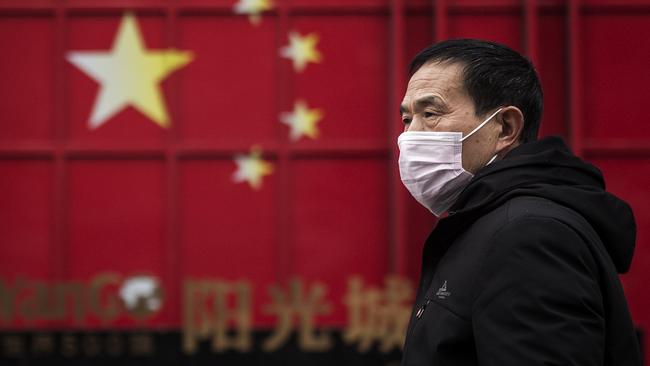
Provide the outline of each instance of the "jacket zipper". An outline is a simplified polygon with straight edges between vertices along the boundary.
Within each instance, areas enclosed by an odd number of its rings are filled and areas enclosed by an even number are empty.
[[[413,321],[411,326],[409,327],[407,335],[407,338],[410,338],[415,326],[420,318],[421,318],[427,306],[430,302],[431,301],[430,299],[425,297],[426,302],[420,306],[416,312],[414,321]],[[407,348],[407,343],[404,344],[403,354],[406,354]]]
[[[416,314],[416,320],[419,320],[423,314],[427,306],[430,302],[431,300],[425,297],[426,301],[417,311]]]

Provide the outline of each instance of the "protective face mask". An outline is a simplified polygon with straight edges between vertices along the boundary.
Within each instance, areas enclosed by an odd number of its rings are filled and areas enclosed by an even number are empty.
[[[401,134],[398,139],[398,146],[400,151],[399,162],[399,169],[402,182],[417,201],[438,217],[448,210],[474,175],[462,167],[462,142],[476,132],[491,120],[502,109],[500,108],[468,134],[463,137],[461,132],[412,132],[408,131]],[[491,163],[497,157],[495,155],[486,165]]]

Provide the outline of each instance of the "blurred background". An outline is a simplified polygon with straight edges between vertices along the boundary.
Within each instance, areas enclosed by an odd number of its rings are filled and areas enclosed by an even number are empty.
[[[436,220],[407,194],[398,177],[396,139],[402,128],[397,110],[407,81],[406,66],[415,52],[437,40],[462,37],[482,38],[503,43],[531,58],[539,71],[546,99],[541,135],[561,135],[577,154],[602,169],[610,191],[632,204],[638,224],[637,247],[631,271],[621,277],[644,350],[650,349],[644,330],[650,328],[650,298],[645,287],[650,259],[650,129],[647,116],[650,50],[650,0],[454,0],[440,1],[409,0],[0,0],[0,365],[191,365],[397,364],[419,273],[421,247]]]

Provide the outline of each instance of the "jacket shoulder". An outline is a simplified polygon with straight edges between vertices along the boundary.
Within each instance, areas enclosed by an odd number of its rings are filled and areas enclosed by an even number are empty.
[[[515,230],[520,231],[518,225],[512,223],[520,222],[524,220],[528,222],[537,222],[541,225],[554,226],[561,224],[568,227],[586,242],[596,242],[600,241],[597,235],[585,218],[575,211],[565,206],[548,199],[534,196],[519,196],[511,199],[499,207],[484,215],[473,224],[468,231],[472,236],[478,233],[486,239],[503,230]],[[485,240],[485,244],[489,245],[489,240]]]
[[[593,229],[583,217],[569,208],[544,198],[524,196],[515,198],[509,201],[497,213],[485,215],[486,222],[482,223],[477,222],[478,226],[488,225],[490,233],[485,237],[484,246],[485,254],[483,258],[487,261],[501,255],[511,255],[515,247],[533,247],[537,250],[542,249],[556,251],[556,255],[561,253],[565,256],[582,256],[590,252],[589,247],[599,240]],[[592,268],[595,264],[592,257],[588,262]]]
[[[529,196],[520,196],[509,200],[504,206],[507,221],[513,221],[524,217],[533,218],[549,218],[561,221],[571,225],[576,224],[584,220],[578,213],[567,207],[548,199],[539,197]]]

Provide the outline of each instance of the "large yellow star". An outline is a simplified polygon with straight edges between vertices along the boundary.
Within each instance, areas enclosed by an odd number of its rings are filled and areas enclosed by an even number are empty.
[[[253,189],[258,190],[261,186],[263,176],[271,174],[273,170],[272,164],[263,160],[261,157],[261,151],[259,147],[253,146],[249,155],[239,155],[235,156],[235,162],[237,166],[237,170],[233,175],[233,181],[237,183],[246,181]]]
[[[261,13],[268,10],[272,9],[272,2],[269,0],[239,0],[234,6],[234,12],[237,14],[248,14],[250,22],[254,25],[258,25],[261,20]]]
[[[322,56],[316,48],[316,44],[318,43],[318,34],[313,33],[303,36],[296,32],[290,32],[289,37],[289,45],[283,47],[280,51],[281,56],[292,59],[294,70],[301,73],[309,62],[318,63],[322,60]]]
[[[319,131],[316,124],[323,118],[323,112],[319,109],[309,109],[306,103],[299,100],[294,105],[294,110],[291,112],[283,112],[280,116],[280,121],[291,127],[290,135],[290,139],[294,141],[305,135],[313,139],[318,138]]]
[[[89,124],[90,128],[96,128],[100,126],[113,116],[128,106],[134,107],[160,126],[166,128],[170,125],[169,117],[159,83],[171,73],[189,63],[192,58],[191,52],[170,49],[159,51],[146,51],[135,17],[132,13],[127,12],[123,17],[111,51],[105,52],[72,51],[66,55],[68,60],[95,80],[102,85],[95,102]]]

